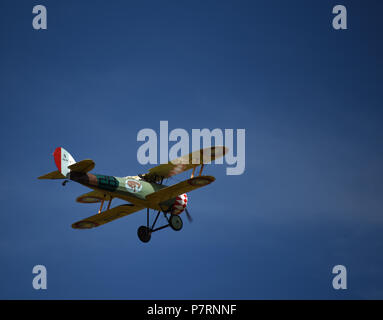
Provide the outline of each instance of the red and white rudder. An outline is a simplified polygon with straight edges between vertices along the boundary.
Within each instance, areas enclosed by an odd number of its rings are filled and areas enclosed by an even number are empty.
[[[57,167],[59,172],[66,177],[70,170],[68,167],[76,162],[69,152],[64,149],[65,148],[59,147],[57,148],[56,148],[53,154],[55,163]]]

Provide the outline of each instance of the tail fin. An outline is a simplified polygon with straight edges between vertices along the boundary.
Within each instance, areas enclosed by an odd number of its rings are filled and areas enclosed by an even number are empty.
[[[65,178],[70,171],[69,166],[76,163],[76,162],[69,152],[64,149],[65,148],[59,147],[57,148],[56,148],[53,154],[55,163],[59,171]]]
[[[90,159],[86,159],[78,162],[76,162],[69,152],[63,148],[59,147],[55,149],[53,154],[55,163],[58,169],[58,170],[49,173],[42,176],[38,177],[38,179],[64,179],[69,178],[68,174],[72,171],[79,173],[85,173],[91,171],[95,166],[94,161]]]

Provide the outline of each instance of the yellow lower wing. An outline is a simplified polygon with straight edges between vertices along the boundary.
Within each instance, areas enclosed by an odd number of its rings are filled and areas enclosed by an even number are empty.
[[[176,184],[159,190],[159,191],[149,194],[146,198],[148,201],[157,204],[176,197],[181,194],[194,190],[207,185],[215,181],[215,178],[212,176],[199,176],[181,182]]]
[[[95,203],[103,201],[103,200],[108,201],[111,199],[110,193],[109,195],[107,191],[104,192],[98,191],[95,190],[84,194],[80,196],[76,199],[77,202],[82,203]]]
[[[99,214],[94,215],[72,224],[72,228],[77,229],[88,229],[92,228],[97,227],[104,224],[133,213],[139,211],[145,207],[128,204],[124,204],[111,209],[105,211]]]

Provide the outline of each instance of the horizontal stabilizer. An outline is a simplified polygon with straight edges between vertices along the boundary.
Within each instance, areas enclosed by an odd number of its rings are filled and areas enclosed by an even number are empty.
[[[131,204],[124,204],[105,211],[82,220],[72,224],[72,228],[77,229],[88,229],[96,227],[133,213],[138,211],[144,208],[144,207]]]
[[[70,169],[70,171],[80,172],[82,173],[86,173],[94,169],[95,165],[94,161],[90,159],[86,159],[81,161],[80,161],[68,166],[68,169]]]
[[[40,179],[65,179],[65,177],[60,171],[56,170],[56,171],[51,172],[37,178]]]

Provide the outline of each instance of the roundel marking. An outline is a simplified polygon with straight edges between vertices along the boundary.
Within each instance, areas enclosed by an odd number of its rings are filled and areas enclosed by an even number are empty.
[[[125,181],[125,185],[128,190],[135,193],[138,192],[140,192],[142,190],[142,186],[141,182],[138,181],[134,179],[128,179]]]
[[[90,229],[98,226],[99,224],[95,222],[91,221],[80,221],[74,224],[73,223],[73,227],[77,229]]]
[[[186,181],[190,184],[194,186],[203,186],[212,183],[214,180],[214,178],[206,177],[198,177],[200,176],[192,178]]]
[[[79,197],[77,201],[81,203],[94,203],[101,202],[103,199],[101,197],[91,196],[81,196],[83,197]]]

